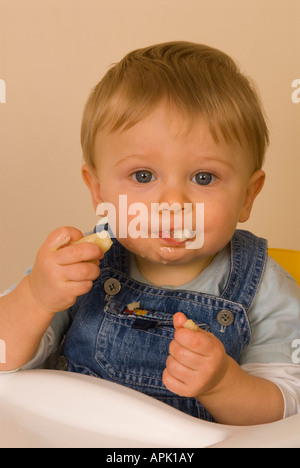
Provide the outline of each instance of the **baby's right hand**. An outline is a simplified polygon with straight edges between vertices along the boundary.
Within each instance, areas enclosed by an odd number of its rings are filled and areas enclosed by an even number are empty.
[[[35,301],[42,311],[50,314],[54,314],[60,311],[66,310],[74,304],[78,296],[82,295],[90,291],[93,285],[93,281],[100,275],[99,260],[103,258],[103,252],[99,246],[92,243],[83,243],[76,245],[67,245],[71,242],[75,242],[84,236],[78,229],[71,227],[63,227],[55,230],[49,236],[38,252],[34,266],[28,278],[31,293]],[[58,248],[65,245],[66,243],[66,247]]]

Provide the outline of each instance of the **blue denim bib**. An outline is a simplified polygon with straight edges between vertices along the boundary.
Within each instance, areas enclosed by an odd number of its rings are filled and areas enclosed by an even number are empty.
[[[101,262],[101,273],[88,294],[80,297],[71,309],[71,325],[66,337],[64,347],[64,355],[67,360],[69,371],[91,375],[119,383],[158,399],[186,413],[205,420],[213,420],[204,407],[194,398],[180,397],[167,390],[162,381],[162,377],[169,351],[169,346],[174,334],[173,315],[179,311],[183,312],[203,329],[213,333],[223,344],[228,354],[237,361],[250,342],[251,332],[247,312],[254,299],[262,277],[267,256],[267,242],[248,232],[237,230],[231,242],[231,267],[226,286],[219,297],[186,290],[172,290],[149,286],[133,280],[129,276],[129,253],[117,240]],[[128,305],[134,302],[139,302],[138,312],[128,311]]]

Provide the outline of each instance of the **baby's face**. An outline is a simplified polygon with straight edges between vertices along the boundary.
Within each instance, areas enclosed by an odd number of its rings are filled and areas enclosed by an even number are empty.
[[[95,148],[96,160],[96,172],[90,179],[90,188],[92,192],[95,208],[101,201],[113,204],[116,210],[117,236],[119,227],[119,215],[132,228],[127,233],[127,237],[119,239],[124,246],[140,257],[155,263],[182,264],[208,258],[220,251],[231,239],[239,221],[244,221],[248,219],[253,201],[263,184],[264,174],[261,170],[253,173],[251,159],[245,150],[237,143],[228,144],[222,140],[218,143],[214,140],[204,119],[199,116],[192,125],[187,126],[183,115],[162,103],[148,116],[128,130],[111,133],[102,132],[97,136]],[[162,225],[162,213],[157,215],[157,204],[163,204],[167,208],[176,203],[175,215],[171,210],[169,228]],[[139,211],[124,213],[124,204],[119,207],[120,195],[127,195],[127,206],[137,208],[137,202],[142,204],[143,220],[139,225],[138,220]],[[142,231],[142,237],[130,238],[133,225]],[[192,213],[189,226],[184,225],[184,211]],[[181,234],[177,231],[181,226],[189,229]],[[204,217],[199,214],[203,212],[199,207],[204,208]],[[192,238],[192,230],[196,231],[196,236]],[[145,212],[148,218],[145,224]]]

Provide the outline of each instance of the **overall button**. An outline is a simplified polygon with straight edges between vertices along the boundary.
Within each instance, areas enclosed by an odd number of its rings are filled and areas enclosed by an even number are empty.
[[[111,296],[113,296],[119,293],[121,289],[121,287],[120,283],[117,279],[113,278],[109,278],[104,284],[104,289],[107,294]]]
[[[68,362],[65,356],[64,355],[60,355],[57,362],[57,370],[62,371],[66,371],[68,368]]]
[[[227,327],[231,325],[234,321],[234,316],[232,312],[228,310],[223,310],[218,313],[217,318],[218,323],[223,327]]]

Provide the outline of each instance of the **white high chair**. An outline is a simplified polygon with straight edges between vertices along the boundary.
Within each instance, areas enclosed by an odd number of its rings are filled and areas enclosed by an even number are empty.
[[[179,447],[202,448],[206,447],[217,448],[225,447],[288,448],[300,448],[300,414],[274,423],[256,426],[236,427],[200,421],[145,395],[114,383],[79,374],[46,370],[32,370],[0,375],[0,448],[64,448],[85,448],[94,447],[117,448],[131,447],[138,448],[174,448]],[[278,261],[300,282],[300,252],[287,251],[276,249],[270,249],[269,254]]]
[[[117,384],[84,375],[58,371],[34,370],[0,375],[0,448],[137,448],[202,448],[209,447],[214,448],[237,447],[275,448],[280,447],[289,448],[300,447],[300,414],[274,423],[264,425],[240,427],[222,425],[198,420],[150,397]]]

